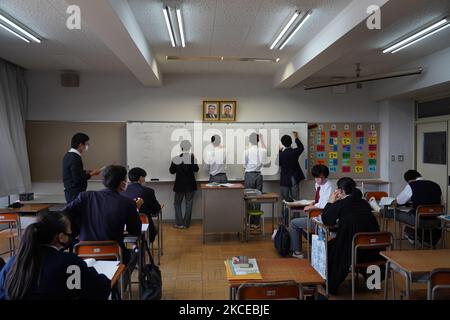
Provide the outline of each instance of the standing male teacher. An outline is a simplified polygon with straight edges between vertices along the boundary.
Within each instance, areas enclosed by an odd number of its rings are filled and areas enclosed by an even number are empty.
[[[71,148],[65,155],[63,161],[63,177],[65,197],[67,203],[72,202],[78,195],[78,194],[87,190],[87,181],[92,177],[100,174],[101,170],[99,169],[84,171],[81,155],[89,149],[89,137],[83,133],[77,133],[72,137],[71,144]]]

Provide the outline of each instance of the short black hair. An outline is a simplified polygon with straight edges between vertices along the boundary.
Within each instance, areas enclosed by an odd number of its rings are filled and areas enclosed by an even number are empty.
[[[218,134],[214,135],[211,138],[211,143],[215,143],[216,141],[216,144],[220,144],[221,143],[221,139],[220,135],[216,135]]]
[[[184,151],[188,151],[190,150],[192,146],[191,142],[187,140],[183,140],[180,144],[180,146],[183,152]]]
[[[313,167],[311,171],[312,176],[315,178],[317,178],[321,176],[328,178],[329,174],[329,169],[327,166],[320,164],[313,166]]]
[[[420,177],[422,177],[420,173],[418,171],[414,170],[409,170],[404,174],[404,178],[406,182],[413,181]]]
[[[291,136],[287,135],[284,135],[281,139],[281,141],[284,147],[288,148],[289,147],[292,145],[292,140]]]
[[[132,168],[128,173],[128,177],[131,182],[137,182],[141,176],[145,178],[147,175],[146,171],[144,169],[137,167],[136,168]]]
[[[88,141],[90,140],[89,136],[83,133],[77,133],[72,137],[71,142],[71,148],[77,149],[79,145],[80,144],[84,144]]]
[[[258,134],[254,132],[252,132],[249,137],[249,142],[254,145],[257,145],[259,142],[259,134]]]
[[[103,172],[103,185],[107,188],[112,190],[116,190],[119,186],[122,181],[126,181],[127,171],[125,167],[117,165],[109,165]]]

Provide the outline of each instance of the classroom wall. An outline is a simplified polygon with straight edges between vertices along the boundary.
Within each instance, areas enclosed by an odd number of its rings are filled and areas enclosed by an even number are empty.
[[[183,75],[166,75],[163,88],[149,88],[141,86],[132,76],[81,74],[81,88],[64,88],[59,85],[58,73],[40,72],[31,72],[28,76],[30,93],[29,120],[118,121],[192,121],[201,119],[201,100],[206,99],[236,99],[238,103],[238,114],[237,121],[265,121],[352,122],[387,122],[381,126],[393,130],[391,111],[380,113],[379,103],[369,100],[367,89],[359,90],[351,86],[348,94],[332,94],[330,89],[306,91],[299,87],[292,89],[273,89],[271,77],[249,76]],[[172,185],[165,183],[153,184],[161,202],[166,203],[165,218],[174,219]],[[40,183],[34,185],[34,192],[51,194],[57,192],[62,193],[62,183]],[[302,183],[301,198],[314,198],[313,181]],[[200,192],[198,192],[194,209],[193,218],[201,218]],[[408,136],[400,132],[394,143],[388,143],[389,148],[395,148],[396,143],[403,144]],[[278,191],[278,183],[264,183],[264,192]],[[391,166],[385,166],[382,161],[382,170],[386,178],[390,177]],[[390,141],[390,130],[380,138],[382,143]],[[100,183],[93,182],[88,186],[92,191],[102,187]],[[262,207],[266,212],[270,212],[269,207]],[[395,107],[388,103],[386,108]],[[410,121],[402,117],[401,121]],[[382,157],[386,151],[382,149]]]

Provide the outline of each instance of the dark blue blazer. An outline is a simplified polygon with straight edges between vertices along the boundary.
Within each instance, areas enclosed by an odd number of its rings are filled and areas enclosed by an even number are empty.
[[[86,191],[88,183],[87,181],[92,177],[84,170],[82,159],[78,154],[71,152],[67,152],[63,159],[63,180],[65,191],[73,194],[77,194],[81,192]]]
[[[123,242],[125,226],[130,235],[137,236],[141,235],[141,223],[136,205],[134,201],[120,194],[116,191],[107,189],[99,191],[91,191],[80,193],[78,197],[64,208],[64,211],[68,216],[72,222],[74,232],[79,233],[80,241],[95,241],[114,240],[124,247]]]
[[[121,194],[131,199],[141,198],[144,202],[139,211],[145,214],[149,217],[149,230],[150,242],[153,242],[156,236],[157,232],[155,227],[153,223],[152,216],[158,214],[161,209],[160,205],[156,198],[154,190],[148,187],[144,186],[139,183],[130,183],[127,188],[123,193]]]
[[[43,247],[43,260],[40,275],[36,274],[31,284],[31,288],[24,298],[30,300],[61,300],[84,299],[107,299],[111,290],[111,282],[104,274],[98,274],[94,268],[88,268],[85,262],[80,258],[74,254],[60,251],[51,247]],[[80,279],[81,285],[80,289],[76,289],[70,290],[67,286],[67,280],[74,272],[68,273],[68,267],[75,265],[80,268]],[[4,288],[5,279],[16,257],[12,257],[8,261],[4,268],[0,271],[0,300],[9,300],[8,296]]]
[[[290,187],[292,186],[291,177],[294,177],[296,184],[305,179],[304,174],[299,164],[299,158],[304,151],[304,147],[301,141],[297,138],[295,141],[297,146],[295,149],[291,148],[287,148],[279,153],[279,165],[281,170],[280,175],[280,186]]]

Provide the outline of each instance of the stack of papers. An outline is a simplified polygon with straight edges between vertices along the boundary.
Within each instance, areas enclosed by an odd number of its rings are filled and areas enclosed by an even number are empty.
[[[208,183],[207,186],[210,187],[219,187],[217,186],[224,187],[233,187],[237,185],[230,183],[221,183],[211,182],[213,183]]]
[[[289,206],[307,206],[312,205],[316,202],[313,200],[302,200],[290,202],[283,200],[284,203]]]
[[[385,197],[381,198],[380,202],[378,204],[374,197],[370,198],[369,200],[369,203],[374,211],[376,212],[380,212],[381,208],[382,207],[392,205],[392,203],[397,199],[390,197]]]
[[[226,267],[227,275],[228,280],[257,280],[262,279],[262,277],[257,264],[256,259],[248,259],[248,262],[251,267],[242,267],[234,265],[232,260],[228,260],[224,261]]]

